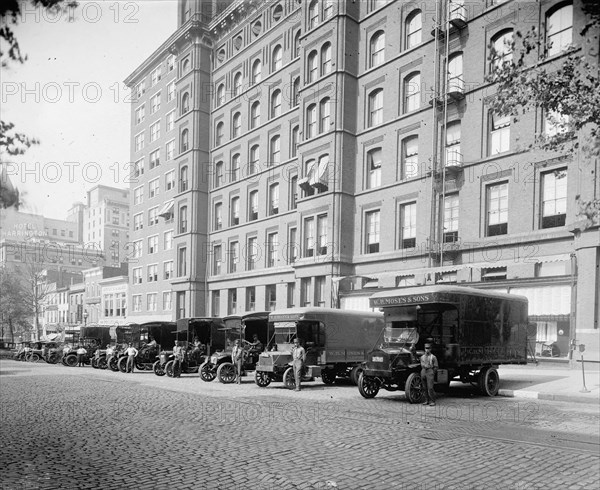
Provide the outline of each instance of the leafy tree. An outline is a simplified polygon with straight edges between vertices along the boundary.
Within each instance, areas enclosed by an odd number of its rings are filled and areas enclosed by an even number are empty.
[[[32,326],[30,320],[33,314],[33,309],[31,304],[25,301],[25,297],[23,287],[24,285],[18,273],[6,267],[0,267],[0,321],[1,337],[4,338],[7,333],[11,342],[15,342],[15,337],[32,330]]]
[[[535,140],[529,147],[571,154],[581,151],[584,156],[592,160],[600,156],[600,77],[598,62],[599,51],[600,3],[594,0],[582,0],[586,21],[580,33],[585,42],[584,47],[570,46],[565,55],[549,61],[538,53],[547,53],[552,46],[534,26],[525,31],[515,31],[514,38],[506,49],[512,52],[512,59],[497,65],[486,81],[496,83],[496,95],[489,107],[500,115],[511,115],[515,121],[525,113],[532,110],[541,109],[553,128],[545,134],[537,134]],[[591,224],[596,223],[600,215],[600,200],[583,201],[580,196],[576,196],[580,216],[586,217]],[[495,51],[494,46],[490,46],[491,59],[499,59],[501,55]]]
[[[21,52],[18,40],[13,30],[14,26],[19,23],[22,6],[28,2],[24,0],[3,0],[0,4],[0,62],[2,69],[6,69],[10,63],[23,63],[27,60],[27,56]],[[0,155],[20,155],[33,145],[39,144],[39,140],[24,133],[16,130],[14,124],[4,120],[0,120]],[[58,12],[78,6],[75,0],[27,0],[33,7],[46,9],[52,12]],[[0,183],[0,207],[7,207],[14,206],[18,208],[19,198],[6,182],[3,177]]]

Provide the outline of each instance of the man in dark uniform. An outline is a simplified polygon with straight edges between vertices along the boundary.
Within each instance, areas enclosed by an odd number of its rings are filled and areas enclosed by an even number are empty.
[[[434,379],[438,369],[438,362],[436,356],[431,353],[431,343],[425,343],[425,354],[422,355],[420,359],[421,367],[421,377],[425,395],[425,400],[422,405],[435,406],[435,402]]]

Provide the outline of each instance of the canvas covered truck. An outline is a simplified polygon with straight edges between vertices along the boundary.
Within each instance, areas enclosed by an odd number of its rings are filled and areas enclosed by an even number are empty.
[[[295,388],[295,381],[291,365],[292,357],[291,351],[293,340],[298,337],[306,351],[305,374],[304,379],[320,377],[325,384],[333,384],[338,377],[349,377],[357,379],[361,364],[366,358],[367,353],[373,348],[384,326],[382,313],[331,309],[318,307],[304,307],[273,311],[268,315],[273,334],[267,346],[267,351],[260,354],[255,373],[255,381],[258,386],[266,387],[273,381],[283,381],[286,387]]]
[[[94,358],[96,350],[101,348],[111,342],[110,327],[106,326],[84,326],[80,328],[80,332],[78,344],[86,349],[87,353],[84,357],[84,364],[90,364]],[[72,367],[77,365],[77,357],[76,348],[65,356],[65,364]]]
[[[452,380],[474,384],[485,396],[494,396],[498,393],[500,380],[497,369],[500,364],[527,364],[528,301],[526,297],[465,287],[436,285],[432,286],[414,287],[376,293],[370,297],[370,307],[382,309],[385,320],[385,328],[378,347],[368,354],[358,385],[359,393],[366,398],[375,397],[380,389],[404,391],[410,403],[422,402],[424,395],[421,380],[420,356],[424,354],[424,343],[432,343],[432,354],[437,357],[439,365],[435,380],[437,390],[447,389]]]

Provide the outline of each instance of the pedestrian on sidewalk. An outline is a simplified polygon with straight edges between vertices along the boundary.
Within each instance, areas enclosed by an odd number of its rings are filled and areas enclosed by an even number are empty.
[[[241,347],[239,338],[234,341],[234,345],[232,349],[232,362],[235,366],[237,375],[236,376],[236,383],[241,385],[241,377],[243,361],[244,349]]]
[[[84,365],[84,357],[87,353],[87,350],[82,346],[78,346],[78,348],[76,352],[77,354],[77,359],[78,367],[83,367]]]
[[[181,374],[182,368],[182,364],[184,360],[185,352],[183,346],[180,346],[178,341],[176,340],[174,344],[173,355],[174,355],[173,370],[173,378],[179,378]]]
[[[304,348],[300,345],[300,338],[295,338],[293,342],[294,345],[292,349],[292,363],[295,381],[295,391],[301,391],[301,380],[304,368],[304,364],[306,360],[306,352]]]
[[[425,343],[425,354],[422,355],[420,359],[421,367],[421,377],[426,399],[422,405],[435,406],[435,402],[434,379],[438,369],[438,361],[435,355],[432,354],[431,350],[432,346],[431,343]]]
[[[126,372],[131,372],[132,373],[134,372],[135,362],[135,358],[138,354],[138,350],[133,347],[132,343],[129,343],[128,346],[127,350],[125,352],[128,357],[127,358],[126,368]]]

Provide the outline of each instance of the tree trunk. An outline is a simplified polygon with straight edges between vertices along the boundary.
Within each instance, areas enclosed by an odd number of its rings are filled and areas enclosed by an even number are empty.
[[[12,321],[12,320],[9,316],[8,320],[10,337],[12,342],[14,343],[14,331]]]

